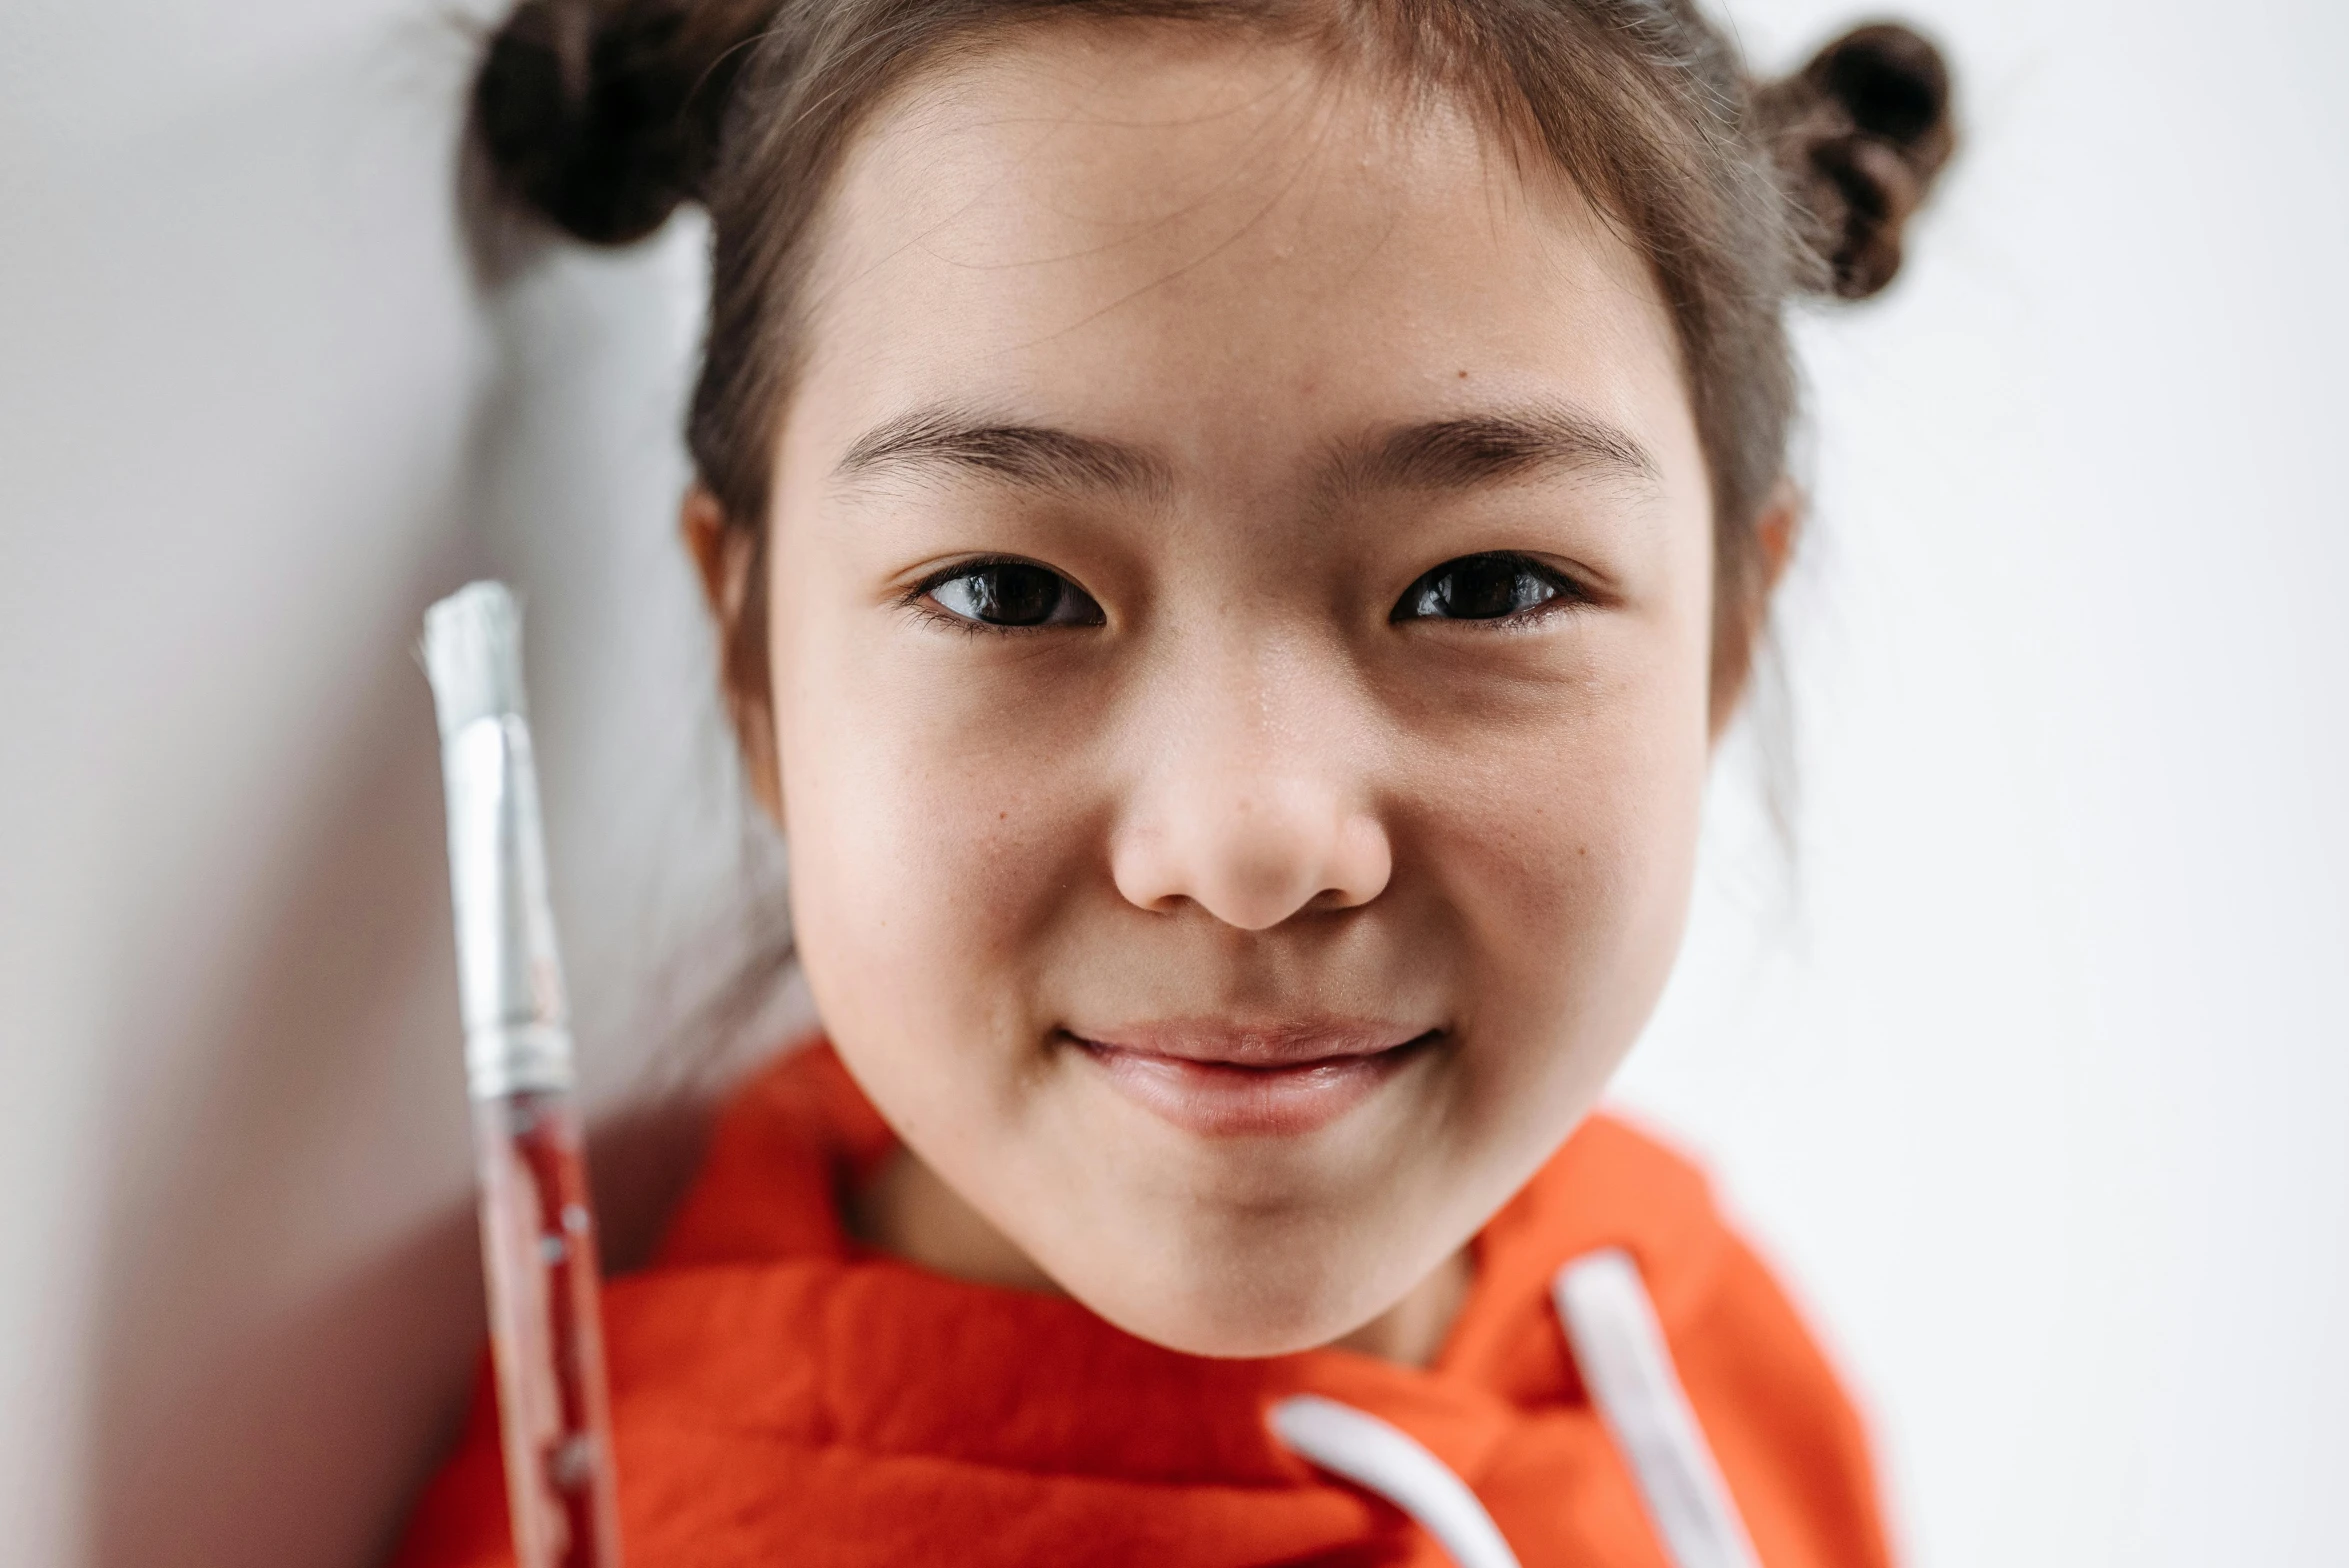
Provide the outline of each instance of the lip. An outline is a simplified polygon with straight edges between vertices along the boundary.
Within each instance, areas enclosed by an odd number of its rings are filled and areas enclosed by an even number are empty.
[[[1118,1029],[1101,1036],[1068,1033],[1121,1094],[1179,1128],[1205,1136],[1296,1136],[1327,1126],[1366,1100],[1438,1033],[1354,1020],[1321,1020],[1256,1027],[1201,1020],[1162,1022]]]

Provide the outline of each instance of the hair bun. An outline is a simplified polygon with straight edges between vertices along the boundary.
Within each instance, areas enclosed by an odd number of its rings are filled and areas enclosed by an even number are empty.
[[[1937,47],[1917,33],[1894,23],[1859,28],[1822,49],[1801,72],[1761,91],[1758,105],[1790,184],[1805,238],[1822,264],[1821,290],[1848,299],[1866,298],[1890,283],[1900,267],[1902,231],[1954,149],[1949,71]]]
[[[474,86],[477,136],[505,193],[581,240],[621,245],[652,233],[681,202],[694,198],[709,167],[724,90],[713,51],[698,47],[682,0],[525,0],[493,39]]]

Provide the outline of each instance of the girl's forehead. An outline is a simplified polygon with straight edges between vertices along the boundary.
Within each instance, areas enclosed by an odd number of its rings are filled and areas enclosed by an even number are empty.
[[[1697,462],[1670,320],[1641,260],[1561,177],[1532,177],[1456,106],[1293,49],[1187,28],[1037,31],[911,84],[868,125],[843,165],[827,207],[808,299],[807,407],[848,425],[928,404],[1084,403],[1090,421],[1276,439],[1314,424],[1388,420],[1474,395],[1577,404]]]

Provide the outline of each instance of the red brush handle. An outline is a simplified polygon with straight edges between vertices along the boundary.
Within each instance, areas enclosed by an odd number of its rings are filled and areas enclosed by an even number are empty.
[[[619,1568],[620,1554],[598,1295],[600,1281],[578,1110],[568,1093],[525,1092],[473,1102],[482,1231],[508,1493],[518,1568]]]

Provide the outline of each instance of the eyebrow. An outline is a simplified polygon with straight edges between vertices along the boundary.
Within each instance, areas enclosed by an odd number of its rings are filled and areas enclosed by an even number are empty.
[[[1038,488],[1156,494],[1172,487],[1172,471],[1162,459],[1137,447],[1050,427],[991,419],[946,408],[928,408],[892,418],[862,435],[835,466],[835,478],[852,480],[894,472],[967,470],[993,475]]]
[[[1546,405],[1405,424],[1335,448],[1318,483],[1324,493],[1349,496],[1384,490],[1457,490],[1504,483],[1551,469],[1580,470],[1654,483],[1660,470],[1646,449],[1620,429],[1568,405]],[[966,471],[1042,489],[1119,492],[1155,498],[1173,488],[1174,474],[1166,460],[1140,447],[1057,428],[996,418],[939,406],[892,417],[859,437],[836,465],[834,478],[851,481],[897,473]]]
[[[1580,410],[1564,405],[1544,405],[1524,409],[1482,413],[1405,425],[1338,451],[1328,470],[1327,486],[1341,495],[1381,490],[1457,490],[1507,482],[1551,469],[1577,470],[1653,483],[1661,477],[1658,465],[1646,449],[1626,432]]]

